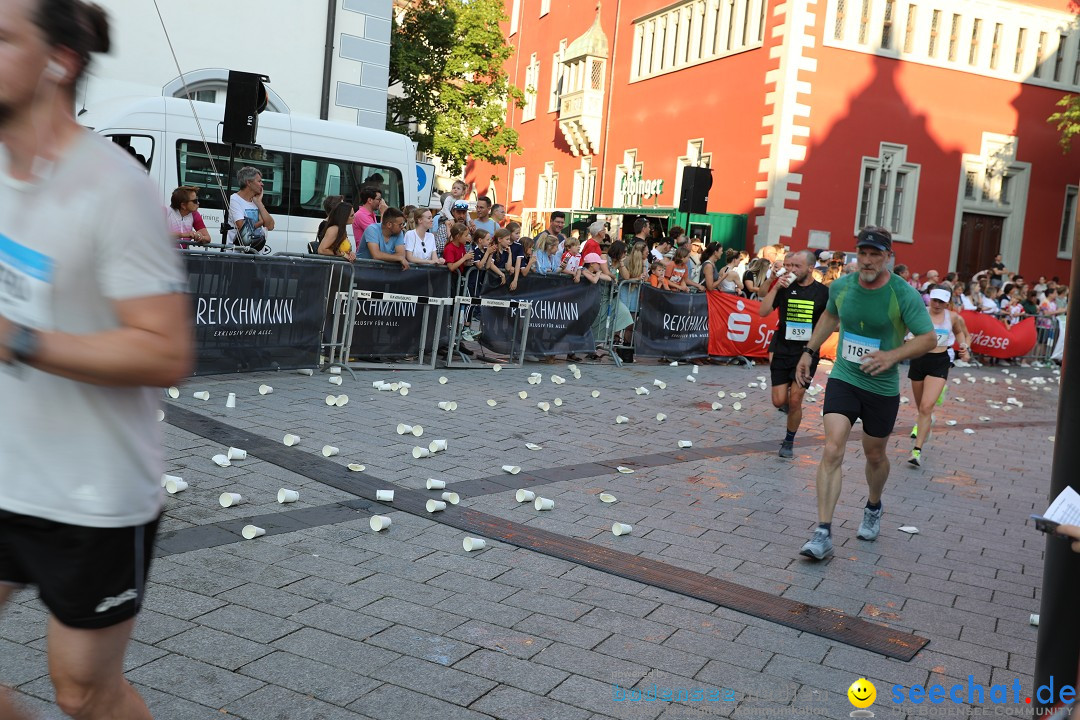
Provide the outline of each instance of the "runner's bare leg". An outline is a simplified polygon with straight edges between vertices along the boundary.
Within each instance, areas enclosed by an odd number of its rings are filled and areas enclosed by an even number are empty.
[[[32,720],[32,716],[26,714],[17,708],[12,700],[10,691],[6,688],[0,686],[0,719],[5,720]],[[9,598],[17,588],[8,585],[0,584],[0,612]]]
[[[863,440],[863,447],[866,460],[866,467],[865,471],[868,488],[868,501],[875,504],[879,502],[890,471],[890,465],[887,453],[888,436],[881,438],[876,438],[864,435]]]
[[[842,485],[842,464],[848,439],[852,426],[850,420],[844,415],[837,413],[829,413],[824,416],[824,424],[826,439],[823,455],[817,471],[816,483],[819,523],[831,523]]]

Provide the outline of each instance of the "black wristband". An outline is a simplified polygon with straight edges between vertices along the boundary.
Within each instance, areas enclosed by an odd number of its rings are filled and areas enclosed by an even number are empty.
[[[811,349],[809,346],[803,347],[803,353],[810,355],[812,359],[820,359],[819,351]]]

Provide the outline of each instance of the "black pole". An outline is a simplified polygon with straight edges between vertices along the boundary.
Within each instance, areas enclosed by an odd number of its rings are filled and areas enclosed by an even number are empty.
[[[334,49],[336,14],[338,0],[328,0],[326,31],[320,109],[320,119],[328,120],[331,90],[331,78],[334,55]]]
[[[221,223],[222,245],[224,246],[228,244],[227,239],[228,233],[232,225],[229,219],[229,207],[230,199],[228,196],[225,201],[222,224]],[[235,144],[230,142],[230,151],[226,181],[226,187],[231,187],[233,172],[235,152]],[[220,251],[224,253],[227,249],[223,246]]]
[[[1042,708],[1055,705],[1061,686],[1073,686],[1077,679],[1080,654],[1080,555],[1071,551],[1071,542],[1057,537],[1047,536],[1045,550],[1041,607],[1035,671],[1035,690],[1053,682],[1055,698],[1048,698],[1045,691],[1032,699]],[[1080,465],[1080,444],[1076,441],[1080,434],[1080,316],[1069,311],[1066,327],[1059,399],[1059,406],[1050,489],[1047,504],[1069,485],[1080,492],[1080,475],[1075,471]],[[1073,291],[1080,290],[1080,263],[1073,260],[1068,306],[1073,309]],[[1077,220],[1078,239],[1080,243],[1080,219]],[[1046,508],[1039,507],[1034,510],[1040,513]]]

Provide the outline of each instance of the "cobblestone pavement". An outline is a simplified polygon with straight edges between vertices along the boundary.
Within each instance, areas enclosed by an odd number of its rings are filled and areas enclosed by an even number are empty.
[[[1037,630],[1027,620],[1039,607],[1044,539],[1025,519],[1047,505],[1058,379],[1050,369],[956,369],[921,470],[906,465],[914,405],[901,405],[881,536],[872,544],[854,538],[865,499],[860,443],[854,435],[844,464],[846,480],[834,523],[835,558],[815,565],[796,554],[815,524],[814,474],[821,449],[820,395],[809,405],[791,462],[776,457],[784,421],[755,382],[768,368],[639,364],[623,367],[582,364],[580,381],[563,365],[531,365],[519,370],[361,371],[338,386],[293,372],[191,379],[164,408],[168,472],[184,477],[191,488],[167,499],[151,584],[126,662],[129,676],[159,718],[336,719],[491,718],[552,720],[849,717],[848,686],[862,675],[877,685],[876,718],[993,714],[989,696],[974,706],[894,704],[892,686],[964,684],[1022,683],[1020,704],[998,709],[1024,715],[1031,688]],[[439,478],[461,493],[463,507],[808,604],[832,609],[930,639],[909,663],[497,540],[478,553],[462,551],[463,533],[432,515],[359,500],[349,489],[359,480],[421,491],[427,478]],[[57,717],[45,662],[45,613],[32,591],[22,591],[0,615],[0,680],[47,718]],[[274,449],[220,469],[210,459],[229,445],[177,427],[185,417],[214,419],[208,427],[242,430],[271,441]],[[611,469],[645,455],[677,451],[678,440],[727,449],[712,458],[694,454],[639,463],[633,475]],[[556,501],[549,513],[515,501],[516,485]],[[238,530],[254,517],[271,529],[264,537],[243,541]],[[448,450],[415,460],[411,448],[445,437]],[[412,383],[408,396],[372,389],[374,380]],[[676,700],[636,700],[654,688],[688,691]],[[379,534],[368,528],[371,512],[386,512],[393,525]],[[222,509],[217,496],[225,490],[244,495],[244,505]],[[299,490],[299,502],[282,506],[275,498],[280,487]],[[396,434],[397,423],[421,424],[423,437]],[[323,468],[337,463],[331,483],[303,467]],[[627,537],[611,534],[613,520],[634,526]],[[327,406],[325,397],[348,393],[345,407]],[[287,431],[303,438],[295,448],[280,444]],[[507,463],[524,468],[518,477],[500,472]],[[329,443],[341,451],[326,460],[319,451]],[[224,408],[227,392],[237,393],[237,408]],[[614,505],[598,500],[601,490],[618,496]],[[542,384],[527,384],[528,373],[539,370]],[[348,462],[367,466],[362,474],[344,469]],[[282,452],[292,470],[270,460]],[[436,407],[453,400],[455,412]]]

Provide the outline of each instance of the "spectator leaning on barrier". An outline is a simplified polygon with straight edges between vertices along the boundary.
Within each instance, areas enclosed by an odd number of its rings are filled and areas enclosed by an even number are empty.
[[[372,259],[394,263],[400,263],[404,271],[410,267],[407,257],[403,229],[405,222],[403,213],[399,209],[390,207],[383,212],[381,223],[371,225],[364,231],[361,241],[358,242],[356,257],[366,259]]]
[[[541,241],[542,246],[534,250],[533,256],[521,271],[522,276],[527,275],[533,270],[542,275],[551,275],[558,274],[564,266],[558,253],[559,243],[558,238],[548,234]]]
[[[377,223],[376,212],[379,208],[382,200],[382,192],[377,188],[368,186],[361,188],[359,195],[359,202],[353,222],[354,238],[361,238],[368,227]]]
[[[512,235],[510,229],[504,228],[496,231],[493,237],[495,247],[484,269],[494,272],[500,279],[500,285],[507,284],[507,274],[514,274],[513,281],[517,279],[516,270],[520,269],[520,264],[516,266],[512,264],[512,253],[510,247],[512,240]],[[515,283],[510,290],[516,289]]]
[[[455,223],[449,227],[450,240],[443,251],[443,258],[447,268],[453,272],[462,273],[467,268],[473,265],[475,255],[466,251],[466,240],[469,235],[468,227],[463,223]]]
[[[264,187],[261,172],[254,167],[246,166],[238,171],[237,177],[238,191],[231,196],[229,208],[229,219],[231,227],[227,237],[228,244],[246,246],[257,252],[262,250],[266,243],[266,233],[273,230],[275,226],[274,220],[263,204]]]
[[[404,238],[407,259],[410,263],[421,264],[440,265],[445,264],[445,260],[436,251],[434,233],[431,232],[433,217],[431,210],[426,208],[418,208],[413,210],[412,219],[413,229],[406,232]]]
[[[317,254],[340,257],[351,262],[355,261],[357,255],[347,235],[347,229],[353,220],[353,212],[350,204],[341,201],[334,209],[327,220],[319,226],[318,244]]]
[[[167,213],[169,228],[178,242],[179,247],[186,248],[190,244],[181,241],[188,240],[197,244],[204,244],[209,242],[210,238],[208,233],[202,232],[194,227],[194,221],[199,202],[197,195],[197,191],[194,187],[182,186],[174,190],[171,195],[169,209]]]
[[[653,260],[650,265],[648,280],[651,286],[658,289],[668,289],[668,284],[665,275],[665,266],[661,261]]]
[[[561,211],[555,211],[551,213],[548,227],[536,236],[537,246],[541,248],[544,238],[551,236],[557,238],[558,242],[558,249],[560,256],[563,250],[566,237],[562,232],[565,226],[565,214]]]
[[[572,237],[567,239],[564,245],[564,252],[562,258],[563,273],[573,275],[582,267],[582,257],[580,240]]]

